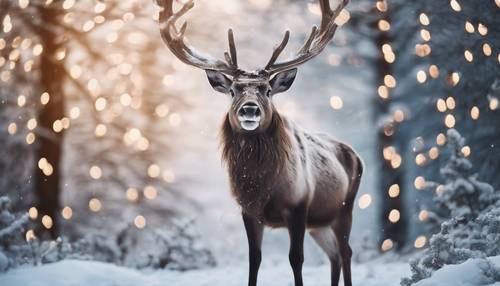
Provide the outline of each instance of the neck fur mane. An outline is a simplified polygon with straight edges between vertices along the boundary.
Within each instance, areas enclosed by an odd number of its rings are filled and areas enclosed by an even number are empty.
[[[285,129],[285,122],[278,112],[274,111],[272,120],[269,127],[261,133],[250,134],[250,135],[234,132],[229,121],[229,117],[227,115],[222,128],[221,137],[222,157],[228,168],[232,193],[236,198],[238,202],[246,213],[257,215],[261,214],[265,205],[270,199],[274,185],[279,177],[283,176],[286,170],[285,166],[289,160],[289,155],[291,147],[290,139]]]

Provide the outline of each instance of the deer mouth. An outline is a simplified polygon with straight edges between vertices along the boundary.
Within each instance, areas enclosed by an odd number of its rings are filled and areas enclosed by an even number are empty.
[[[239,118],[238,119],[242,128],[247,131],[252,131],[258,128],[260,124],[261,117],[259,116],[255,116],[241,115],[237,117]]]

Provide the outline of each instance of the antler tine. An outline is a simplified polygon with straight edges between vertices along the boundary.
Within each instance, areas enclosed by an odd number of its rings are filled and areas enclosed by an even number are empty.
[[[206,70],[214,70],[233,76],[237,74],[237,66],[229,62],[227,63],[221,60],[215,59],[208,55],[202,54],[192,47],[186,44],[184,37],[187,27],[187,22],[183,23],[179,31],[176,26],[176,21],[194,7],[194,0],[190,0],[184,4],[182,6],[177,12],[174,12],[173,7],[173,0],[156,0],[156,2],[162,9],[159,15],[160,30],[163,41],[175,56],[184,63]],[[230,52],[236,54],[235,47],[233,51]]]
[[[279,45],[274,48],[273,53],[268,63],[265,68],[266,70],[270,68],[276,61],[285,48],[289,40],[290,35],[290,31],[288,30],[287,30],[282,41]]]
[[[320,30],[324,30],[330,20],[332,15],[332,11],[331,9],[329,0],[320,0],[320,6],[322,14],[322,19],[321,23]]]
[[[306,62],[321,53],[332,39],[338,26],[335,22],[335,20],[342,10],[348,4],[349,0],[341,0],[338,6],[333,10],[331,9],[329,0],[320,0],[321,16],[322,16],[321,25],[319,29],[317,27],[313,27],[311,33],[303,45],[294,58],[280,63],[275,63],[282,50],[277,53],[276,48],[271,58],[271,59],[264,69],[270,75],[283,71],[292,69]]]
[[[237,58],[237,54],[235,44],[233,31],[234,30],[230,29],[228,31],[228,37],[229,49],[231,60],[232,66],[233,64],[236,68],[238,65]]]
[[[318,29],[316,26],[313,26],[310,35],[302,47],[299,51],[298,54],[302,54],[308,52],[312,43],[316,36]]]

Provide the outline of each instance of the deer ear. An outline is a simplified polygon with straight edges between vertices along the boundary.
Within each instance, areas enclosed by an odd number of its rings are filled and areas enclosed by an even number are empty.
[[[296,77],[297,72],[297,68],[281,72],[274,76],[270,81],[271,88],[272,92],[270,93],[275,94],[287,91],[290,88],[294,81]]]
[[[209,82],[214,89],[219,92],[224,93],[226,94],[230,92],[230,88],[232,84],[232,81],[226,76],[222,73],[214,70],[206,70],[206,72]]]

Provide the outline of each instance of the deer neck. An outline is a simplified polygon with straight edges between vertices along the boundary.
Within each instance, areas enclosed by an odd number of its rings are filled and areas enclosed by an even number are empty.
[[[287,132],[285,119],[283,118],[275,111],[269,128],[265,131],[258,134],[247,135],[233,132],[227,116],[223,125],[221,137],[221,143],[223,151],[223,159],[226,164],[228,169],[232,192],[235,197],[245,212],[258,215],[262,212],[263,208],[271,197],[276,182],[279,177],[286,175],[286,166],[289,162],[291,146],[291,141]]]

